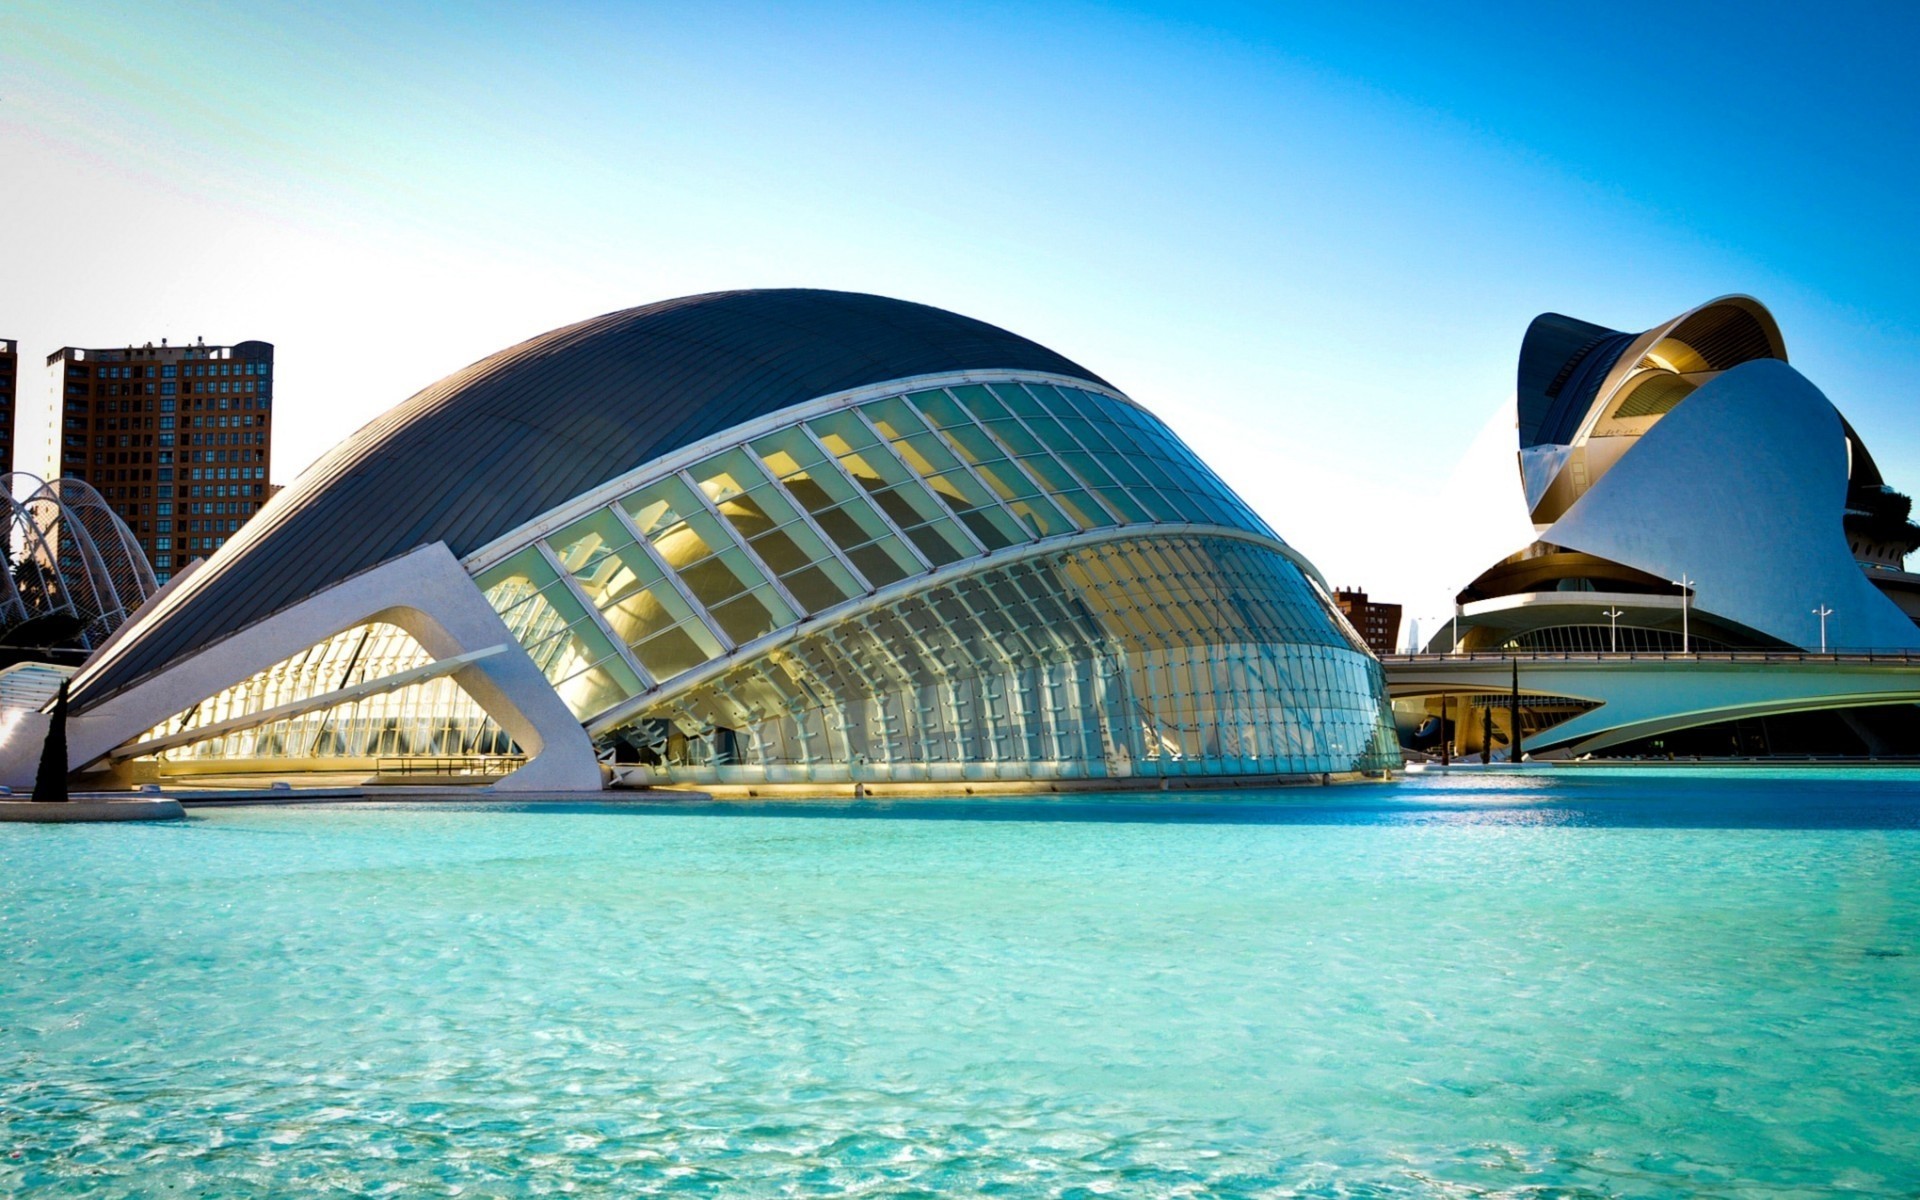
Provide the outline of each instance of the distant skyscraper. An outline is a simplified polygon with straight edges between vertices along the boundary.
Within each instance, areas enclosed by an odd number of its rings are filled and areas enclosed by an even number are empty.
[[[47,478],[79,478],[93,485],[133,532],[162,584],[190,561],[212,554],[264,504],[269,494],[273,345],[252,340],[229,346],[163,344],[111,349],[63,348],[48,357],[58,412],[51,426],[43,472]]]
[[[1388,654],[1396,652],[1396,640],[1402,614],[1402,605],[1370,602],[1366,593],[1358,590],[1342,589],[1334,593],[1335,603],[1375,654]]]
[[[0,338],[0,474],[13,471],[16,399],[18,392],[18,363],[17,342]]]

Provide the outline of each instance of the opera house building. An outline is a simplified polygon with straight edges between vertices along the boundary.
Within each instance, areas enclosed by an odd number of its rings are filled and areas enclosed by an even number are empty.
[[[1400,763],[1381,667],[1333,606],[1322,578],[1159,420],[1097,375],[1026,339],[947,311],[866,295],[799,289],[699,295],[609,314],[539,336],[468,367],[403,402],[323,457],[212,557],[175,577],[73,677],[66,737],[79,783],[221,776],[282,780],[494,774],[497,788],[568,791],[647,783],[1183,786],[1380,772]],[[4,741],[4,783],[30,781],[48,717],[27,713]]]
[[[1538,317],[1525,334],[1518,365],[1516,499],[1524,504],[1533,539],[1481,571],[1456,596],[1458,619],[1440,628],[1427,650],[1448,657],[1520,659],[1524,748],[1538,756],[1686,754],[1729,756],[1803,754],[1866,757],[1920,754],[1919,576],[1904,570],[1904,558],[1920,544],[1907,497],[1888,487],[1861,436],[1820,390],[1789,365],[1782,333],[1767,308],[1749,297],[1728,295],[1635,334],[1553,314]],[[1429,749],[1442,723],[1442,695],[1456,753],[1508,745],[1508,662],[1477,674],[1475,665],[1409,661],[1392,667],[1399,719],[1411,745]]]

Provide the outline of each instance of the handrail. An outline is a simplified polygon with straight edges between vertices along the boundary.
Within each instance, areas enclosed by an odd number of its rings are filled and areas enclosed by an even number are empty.
[[[1696,661],[1702,662],[1859,663],[1898,665],[1920,664],[1920,650],[1844,648],[1825,652],[1760,649],[1745,650],[1588,652],[1529,650],[1383,654],[1376,656],[1383,665],[1423,665],[1523,662]]]
[[[525,755],[471,755],[463,756],[384,757],[376,759],[376,774],[416,775],[478,775],[485,776],[506,775],[524,765],[527,760]]]

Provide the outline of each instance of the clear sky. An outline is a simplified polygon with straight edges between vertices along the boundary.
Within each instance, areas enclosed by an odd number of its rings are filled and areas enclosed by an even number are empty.
[[[43,356],[60,345],[262,338],[278,346],[276,477],[284,483],[341,437],[421,387],[487,353],[567,321],[674,295],[742,286],[821,286],[878,292],[947,307],[1018,331],[1077,359],[1159,412],[1331,578],[1430,614],[1485,564],[1458,554],[1486,518],[1467,483],[1511,469],[1511,431],[1500,422],[1525,324],[1546,309],[1636,331],[1726,291],[1758,294],[1779,316],[1793,359],[1851,418],[1896,486],[1920,489],[1920,351],[1917,6],[1834,3],[1300,6],[779,4],[113,4],[0,0],[0,336],[20,339],[32,397]],[[43,434],[23,427],[23,465]]]

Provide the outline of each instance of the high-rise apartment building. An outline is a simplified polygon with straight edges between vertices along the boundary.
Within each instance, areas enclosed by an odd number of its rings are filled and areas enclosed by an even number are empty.
[[[0,474],[11,472],[13,468],[16,401],[18,393],[18,361],[17,342],[7,339],[0,339]]]
[[[93,485],[132,530],[162,583],[191,561],[216,551],[268,499],[271,453],[273,345],[252,340],[229,346],[170,346],[164,341],[159,345],[106,349],[63,348],[49,356],[57,413],[50,427],[45,477],[80,478]]]
[[[1397,652],[1395,643],[1402,618],[1402,605],[1371,602],[1365,592],[1355,589],[1339,589],[1334,592],[1335,603],[1375,654],[1387,654]]]

